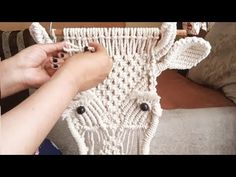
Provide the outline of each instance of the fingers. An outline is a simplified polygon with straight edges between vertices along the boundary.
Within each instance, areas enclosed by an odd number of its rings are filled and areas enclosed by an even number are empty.
[[[64,62],[64,60],[60,58],[53,57],[51,58],[50,59],[48,63],[50,63],[46,65],[50,65],[52,69],[58,69],[61,65],[62,67],[62,65]]]
[[[90,47],[86,46],[84,48],[84,52],[89,52],[94,53],[95,51],[94,47]]]
[[[91,42],[90,44],[89,42],[89,46],[95,48],[93,49],[97,52],[102,52],[106,53],[106,49],[100,44],[95,42]]]
[[[64,42],[59,42],[61,43],[49,44],[41,45],[45,51],[46,52],[52,57],[49,57],[49,60],[45,63],[44,67],[50,76],[52,76],[56,71],[58,69],[62,66],[67,58],[70,57],[68,53],[61,52],[63,51],[64,44],[65,45],[67,44]],[[90,43],[89,42],[89,46],[84,47],[84,52],[91,52],[91,53],[95,52],[99,52],[106,53],[106,50],[101,44],[94,42]]]
[[[64,60],[68,57],[67,55],[69,54],[65,54],[60,52],[56,55],[58,57],[50,57],[50,59],[46,62],[45,67],[44,67],[48,74],[51,76],[55,73],[57,69],[58,69],[62,66],[65,61]]]
[[[65,59],[69,57],[69,54],[62,51],[58,51],[60,52],[56,52],[50,53],[52,54],[48,56],[50,56],[58,58]]]
[[[45,69],[49,76],[51,77],[57,70],[53,68],[53,64],[48,62],[45,66]]]
[[[57,42],[59,43],[48,44],[38,45],[48,54],[49,54],[57,52],[57,53],[61,51],[63,51],[63,47],[67,44],[64,42]]]
[[[61,66],[64,62],[64,60],[62,59],[56,58],[54,57],[50,59],[50,63],[52,64],[59,65]]]
[[[58,54],[57,52],[57,57],[63,59],[65,59],[69,57],[69,54],[68,53],[60,52]]]
[[[52,76],[62,65],[62,63],[53,63],[49,62],[47,63],[46,63],[45,67],[44,67],[47,72],[49,75],[50,76]]]

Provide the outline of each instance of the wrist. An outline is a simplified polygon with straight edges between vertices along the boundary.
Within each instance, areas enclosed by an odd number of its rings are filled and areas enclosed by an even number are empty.
[[[10,64],[9,68],[6,68],[12,73],[13,73],[12,75],[14,83],[14,84],[19,85],[19,86],[23,88],[21,89],[26,89],[30,87],[24,82],[24,67],[21,66],[18,61],[20,60],[16,57],[11,57],[13,58],[9,58],[9,62]],[[9,69],[10,68],[12,69]]]
[[[20,67],[17,66],[17,62],[15,58],[13,57],[10,58],[5,60],[1,62],[1,87],[2,97],[8,96],[15,93],[25,89],[28,87],[23,83],[22,77],[22,73]]]
[[[62,67],[53,75],[51,79],[52,81],[56,81],[60,82],[62,86],[66,86],[65,85],[70,87],[70,89],[75,90],[77,92],[81,89],[79,89],[81,81],[81,80],[77,73],[72,71],[69,67],[64,66]]]
[[[69,84],[77,89],[77,91],[80,91],[80,88],[83,83],[85,70],[86,67],[81,67],[84,66],[77,58],[71,58],[67,60],[63,66],[56,72],[54,76],[57,77],[60,75],[61,77],[65,77],[64,78]]]

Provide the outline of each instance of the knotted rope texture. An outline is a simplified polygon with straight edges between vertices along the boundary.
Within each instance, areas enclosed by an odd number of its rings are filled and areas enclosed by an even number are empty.
[[[113,58],[113,67],[111,72],[107,78],[96,87],[78,94],[76,96],[67,107],[62,116],[67,122],[72,135],[77,143],[80,154],[148,154],[150,150],[150,143],[156,132],[162,111],[160,104],[160,98],[156,92],[156,88],[157,84],[156,79],[165,69],[189,69],[197,64],[209,54],[211,47],[209,43],[202,38],[188,37],[175,41],[176,33],[176,23],[163,23],[161,29],[157,28],[63,28],[64,40],[68,42],[68,46],[64,50],[72,55],[78,52],[82,52],[84,48],[88,43],[93,41],[101,43],[107,50],[108,54]],[[48,35],[39,23],[33,23],[30,28],[31,34],[37,43],[52,43],[53,41]]]

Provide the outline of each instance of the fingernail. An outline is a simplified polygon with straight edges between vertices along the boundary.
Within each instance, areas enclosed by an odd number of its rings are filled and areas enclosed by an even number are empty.
[[[84,48],[84,52],[90,51],[89,50],[88,46],[85,46]]]
[[[58,61],[58,59],[57,58],[53,58],[53,61],[52,59],[53,63],[57,63]]]
[[[53,64],[53,68],[56,69],[58,68],[58,65],[57,64]]]
[[[62,53],[60,53],[60,57],[63,58],[65,55]]]
[[[64,53],[60,52],[59,54],[58,52],[58,56],[59,58],[63,58],[65,56]]]

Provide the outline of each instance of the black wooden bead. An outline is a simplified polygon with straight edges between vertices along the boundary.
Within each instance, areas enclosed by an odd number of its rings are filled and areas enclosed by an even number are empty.
[[[84,106],[79,106],[76,110],[78,114],[82,114],[86,111],[85,110]]]
[[[149,109],[149,107],[147,103],[144,103],[140,104],[140,109],[143,111],[148,111]]]

